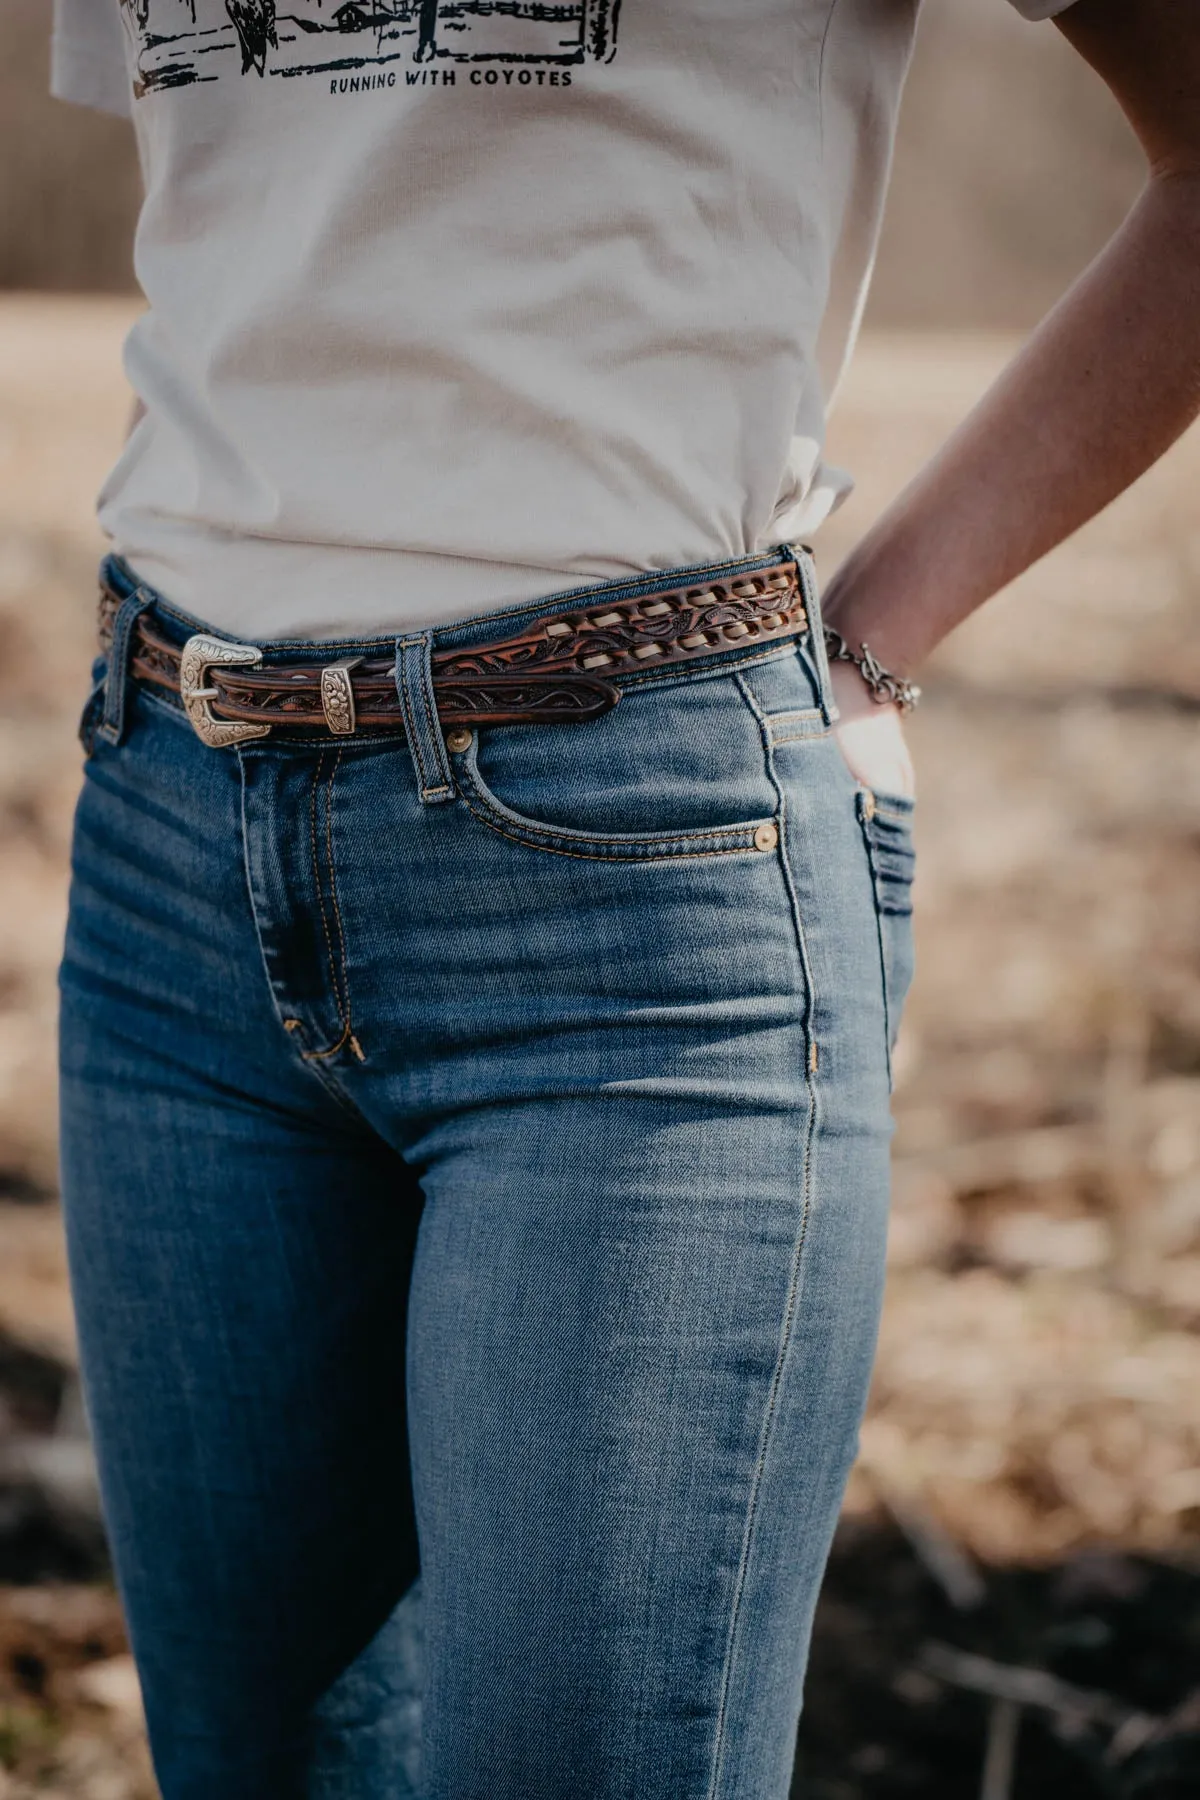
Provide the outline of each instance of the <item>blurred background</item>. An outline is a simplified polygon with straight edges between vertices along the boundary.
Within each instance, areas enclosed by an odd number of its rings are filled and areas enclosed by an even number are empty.
[[[1200,436],[1194,434],[1106,515],[993,604],[938,654],[914,728],[920,782],[919,971],[901,1046],[891,1283],[870,1417],[821,1609],[795,1792],[812,1800],[1009,1800],[1170,1800],[1200,1794],[1200,648],[1194,614],[1200,575]],[[129,264],[138,175],[128,127],[48,101],[45,0],[0,0],[0,1006],[0,1799],[149,1800],[137,1690],[107,1572],[79,1394],[54,1187],[54,972],[64,918],[68,826],[80,768],[73,728],[91,654],[96,488],[117,448],[128,411],[119,346],[137,305]],[[1119,220],[1140,186],[1140,158],[1110,99],[1050,27],[1025,26],[1001,0],[929,0],[903,123],[891,212],[865,338],[834,423],[832,455],[858,472],[859,490],[818,542],[826,572],[970,404]]]

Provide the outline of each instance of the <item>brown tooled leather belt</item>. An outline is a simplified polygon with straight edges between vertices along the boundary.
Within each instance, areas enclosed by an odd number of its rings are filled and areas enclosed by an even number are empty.
[[[602,715],[620,699],[619,678],[728,652],[742,652],[804,632],[808,628],[797,564],[785,561],[722,579],[671,587],[630,599],[593,602],[542,617],[515,636],[432,652],[432,673],[439,720],[444,727],[582,721]],[[359,733],[405,731],[393,656],[343,658],[329,664],[266,661],[262,649],[199,633],[181,647],[167,640],[143,614],[135,621],[129,671],[136,680],[177,695],[202,739],[219,747],[278,728],[346,737]],[[106,649],[119,598],[102,588],[100,635]]]

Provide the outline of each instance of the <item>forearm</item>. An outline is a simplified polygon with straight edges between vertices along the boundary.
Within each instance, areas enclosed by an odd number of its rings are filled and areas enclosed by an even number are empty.
[[[877,523],[832,579],[825,602],[828,620],[854,644],[865,639],[886,667],[906,673],[957,623],[1103,508],[1158,458],[1200,412],[1200,172],[1156,175],[1115,240],[1054,311],[961,428]]]

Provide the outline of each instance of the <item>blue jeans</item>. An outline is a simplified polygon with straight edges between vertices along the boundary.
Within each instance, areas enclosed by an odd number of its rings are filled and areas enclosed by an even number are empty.
[[[62,999],[63,1179],[72,1276],[106,1514],[165,1800],[782,1800],[788,1789],[811,1617],[864,1405],[880,1301],[888,1179],[889,1051],[909,975],[909,808],[858,789],[830,733],[831,701],[820,634],[626,683],[620,706],[594,722],[481,729],[453,755],[434,738],[202,745],[176,706],[124,680],[129,618],[150,597],[115,563],[109,578],[128,599],[84,722],[91,747],[77,816]],[[436,633],[438,644],[495,636],[497,615]],[[195,626],[156,599],[157,627],[181,640]],[[292,646],[319,663],[362,646]],[[545,602],[504,616],[506,630],[553,609]]]

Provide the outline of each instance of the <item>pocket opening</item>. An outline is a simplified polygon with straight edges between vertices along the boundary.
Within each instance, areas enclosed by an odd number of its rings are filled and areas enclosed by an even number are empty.
[[[856,807],[873,884],[883,987],[889,1089],[894,1087],[894,1055],[902,1014],[914,973],[912,925],[912,889],[915,867],[915,852],[911,834],[913,802],[902,796],[877,796],[860,787],[856,796]]]
[[[774,818],[759,818],[735,824],[689,830],[637,833],[594,833],[549,825],[515,811],[494,795],[478,770],[476,737],[467,748],[453,755],[461,800],[474,819],[513,842],[548,853],[592,861],[649,862],[673,861],[689,857],[709,858],[739,854],[760,855],[764,852],[763,828],[776,826]],[[778,841],[777,830],[769,848],[774,849]]]
[[[729,834],[750,834],[774,818],[777,807],[760,720],[736,674],[721,680],[708,679],[656,691],[630,689],[612,712],[583,724],[479,726],[455,759],[481,807],[525,832],[571,845],[610,846],[615,853],[648,843],[666,848],[678,842],[699,847],[724,847]]]

